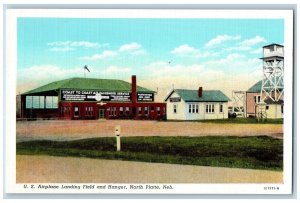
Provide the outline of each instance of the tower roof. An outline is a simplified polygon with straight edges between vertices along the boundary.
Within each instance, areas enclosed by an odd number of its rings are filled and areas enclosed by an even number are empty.
[[[263,46],[263,48],[270,47],[275,45],[278,46],[283,47],[285,46],[275,43],[274,43],[267,45]]]

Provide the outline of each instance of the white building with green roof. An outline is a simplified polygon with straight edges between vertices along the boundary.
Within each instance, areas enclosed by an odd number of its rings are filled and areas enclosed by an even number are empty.
[[[169,93],[165,100],[167,104],[167,120],[195,120],[218,119],[228,119],[228,102],[230,100],[222,91],[218,90],[203,90],[201,86],[198,90],[179,89],[175,89]]]

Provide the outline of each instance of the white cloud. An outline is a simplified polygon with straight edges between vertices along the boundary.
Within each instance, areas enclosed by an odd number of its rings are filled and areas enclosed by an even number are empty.
[[[263,52],[262,48],[257,48],[259,49],[256,49],[252,51],[251,52],[251,53],[256,54],[262,54]]]
[[[121,46],[120,45],[119,52],[131,51],[134,51],[142,48],[143,47],[139,44],[135,42],[133,42],[129,44],[125,44]]]
[[[119,53],[125,53],[135,56],[141,55],[145,55],[147,53],[143,47],[142,46],[142,45],[136,42],[132,42],[132,43],[121,45],[119,49],[118,50]]]
[[[108,46],[108,43],[103,44],[95,43],[97,42],[81,41],[53,41],[55,42],[50,42],[46,44],[49,46],[62,46],[77,47],[96,48],[107,46]]]
[[[146,52],[141,45],[135,42],[133,42],[133,43],[121,45],[119,49],[114,51],[110,50],[106,50],[99,54],[95,54],[91,56],[84,56],[79,58],[79,59],[86,60],[101,60],[103,59],[115,57],[122,54],[127,54],[135,56],[144,55],[146,54]]]
[[[108,43],[102,44],[97,43],[93,42],[85,41],[53,41],[55,42],[50,42],[46,44],[51,47],[53,48],[48,49],[48,51],[59,52],[64,52],[73,51],[80,47],[89,48],[96,48],[105,47],[109,45]]]
[[[229,47],[225,49],[228,51],[248,51],[252,49],[251,47],[243,46],[235,46],[233,47]]]
[[[47,64],[45,65],[35,65],[24,69],[18,70],[17,75],[18,78],[17,91],[22,93],[29,90],[51,82],[67,78],[69,78],[77,76],[82,77],[83,75],[83,69],[79,67],[70,69],[64,69],[58,66],[54,65]]]
[[[253,47],[259,44],[267,42],[264,38],[260,36],[256,36],[256,37],[248,39],[246,39],[238,43],[237,45],[230,47],[225,48],[224,50],[231,52],[232,51],[245,51],[249,53],[257,54],[262,53],[262,49],[261,48],[254,50],[253,51]]]
[[[106,74],[110,74],[125,73],[129,72],[133,69],[126,67],[120,67],[114,66],[110,66],[103,71],[102,72]]]
[[[199,54],[199,50],[186,44],[182,45],[181,45],[170,52],[173,54],[178,55],[187,55],[191,54],[195,55]]]
[[[238,36],[224,35],[218,35],[218,36],[212,39],[205,44],[205,47],[210,48],[208,47],[213,47],[227,41],[239,40],[242,37]]]
[[[54,47],[49,49],[49,51],[58,52],[66,52],[75,50],[75,49],[68,46],[64,47]]]
[[[118,55],[116,52],[112,51],[103,51],[103,52],[99,54],[95,54],[91,56],[84,56],[79,58],[79,59],[86,60],[94,61],[95,60],[100,60],[108,58],[110,58],[114,57]]]
[[[267,42],[265,38],[264,40],[264,38],[260,36],[256,36],[256,37],[248,39],[245,40],[239,43],[240,46],[249,47],[251,47],[258,44]]]
[[[219,55],[220,54],[216,52],[212,52],[204,51],[206,52],[201,52],[200,49],[197,49],[186,44],[182,45],[179,45],[181,46],[177,47],[170,52],[173,54],[179,56],[183,56],[197,58],[211,57]]]
[[[233,53],[235,54],[230,54],[228,55],[224,58],[218,60],[214,60],[208,61],[203,63],[204,66],[209,69],[220,70],[227,70],[228,72],[239,73],[243,73],[259,69],[261,66],[261,62],[259,59],[253,58],[247,58],[246,56],[239,54]]]

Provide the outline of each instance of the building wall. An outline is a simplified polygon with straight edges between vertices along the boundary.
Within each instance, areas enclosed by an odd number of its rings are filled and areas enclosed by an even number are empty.
[[[255,117],[256,115],[256,107],[257,103],[255,103],[255,98],[256,96],[260,96],[260,93],[251,93],[247,92],[246,95],[246,105],[247,117]]]
[[[167,101],[167,120],[186,120],[186,111],[185,113],[186,105],[182,98],[180,102],[170,102],[171,98],[178,98],[180,97],[175,91]],[[176,113],[174,113],[174,105],[177,105],[177,109]]]
[[[179,96],[175,91],[167,101],[167,120],[195,120],[216,119],[227,119],[228,117],[228,102],[186,102],[181,99],[181,101],[179,102],[170,102],[171,97],[172,98],[178,98]],[[194,112],[196,113],[189,112],[189,107],[190,103],[192,105],[198,105],[198,113]],[[207,113],[206,110],[206,105],[209,104],[213,104],[214,106],[214,113]],[[177,105],[177,112],[175,113],[174,114],[173,105]],[[223,104],[223,112],[220,112],[220,105]]]
[[[267,118],[274,119],[279,118],[283,118],[283,114],[281,110],[281,105],[275,104],[268,104],[270,105],[265,105],[269,107],[269,108],[270,109],[266,110],[267,116]]]
[[[256,112],[257,114],[258,108],[257,103],[255,103],[255,98],[256,96],[260,96],[260,93],[251,93],[247,92],[246,96],[247,102],[246,111],[247,109],[247,117],[256,117]],[[269,104],[269,110],[266,110],[267,116],[267,118],[283,118],[283,114],[281,112],[281,105],[275,104]]]
[[[130,103],[126,102],[120,103],[103,103],[103,105],[97,104],[100,102],[60,102],[60,117],[63,119],[81,120],[84,119],[99,119],[100,111],[104,111],[104,117],[102,118],[109,119],[153,119],[162,120],[166,119],[166,103]],[[75,115],[75,108],[78,108],[78,115]]]

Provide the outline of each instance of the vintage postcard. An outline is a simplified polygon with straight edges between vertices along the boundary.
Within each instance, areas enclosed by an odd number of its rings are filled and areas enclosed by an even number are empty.
[[[292,194],[292,160],[293,44],[293,10],[243,10],[109,9],[7,9],[6,14],[6,72],[5,106],[6,116],[5,139],[5,189],[6,193],[123,194]]]

